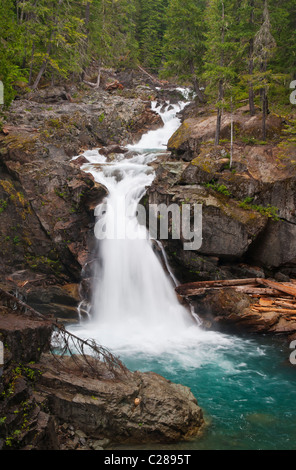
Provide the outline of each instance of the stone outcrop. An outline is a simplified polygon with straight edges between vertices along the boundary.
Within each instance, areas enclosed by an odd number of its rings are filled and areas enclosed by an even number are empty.
[[[94,182],[92,175],[81,171],[82,157],[76,161],[71,158],[87,149],[104,147],[110,160],[119,151],[125,152],[124,144],[137,141],[148,128],[155,128],[163,125],[160,116],[149,108],[154,89],[140,86],[139,77],[135,77],[134,89],[126,89],[108,93],[104,88],[94,89],[85,85],[79,86],[74,85],[50,87],[21,96],[11,104],[0,134],[0,216],[1,220],[0,255],[1,280],[10,291],[17,289],[26,301],[48,313],[55,311],[58,318],[77,317],[75,309],[79,300],[77,295],[62,299],[57,292],[68,284],[79,283],[82,269],[91,258],[94,244],[94,208],[106,195],[106,188]],[[31,293],[38,286],[38,292]]]
[[[161,159],[156,170],[156,177],[154,183],[148,190],[148,201],[155,204],[173,202],[178,203],[181,209],[183,203],[203,203],[203,242],[200,249],[189,253],[183,253],[182,244],[174,240],[164,241],[172,265],[178,278],[182,281],[240,277],[249,277],[252,270],[257,270],[269,275],[276,275],[280,273],[287,276],[295,275],[296,248],[294,243],[296,222],[295,214],[296,174],[296,153],[295,146],[289,136],[287,123],[281,117],[270,114],[267,121],[268,135],[268,143],[260,141],[261,123],[260,112],[251,118],[244,107],[236,111],[233,116],[235,132],[232,159],[230,163],[230,137],[231,115],[224,113],[221,130],[221,142],[219,146],[214,146],[216,115],[210,113],[208,108],[193,109],[189,107],[184,113],[183,123],[168,142],[169,156]]]
[[[0,368],[0,449],[44,450],[75,449],[90,449],[99,450],[111,443],[147,443],[158,442],[169,443],[191,438],[200,434],[204,425],[203,413],[189,388],[173,383],[154,373],[130,372],[122,365],[114,375],[108,364],[92,357],[74,355],[54,356],[50,347],[54,323],[52,318],[42,316],[10,297],[9,306],[0,306],[0,338],[4,346],[4,368]],[[6,298],[1,290],[1,303],[5,303]]]
[[[203,324],[203,327],[207,329],[213,329],[239,333],[249,332],[270,335],[291,341],[296,338],[296,322],[295,317],[288,312],[282,312],[271,307],[257,311],[251,307],[259,300],[241,292],[237,292],[233,289],[229,288],[227,289],[210,289],[203,294],[194,298],[193,302]]]
[[[0,449],[24,449],[51,450],[72,448],[73,444],[71,437],[68,446],[66,437],[70,429],[82,433],[85,439],[82,443],[76,442],[75,448],[98,448],[97,441],[102,449],[104,440],[110,443],[174,442],[186,439],[199,434],[204,424],[202,411],[195,398],[187,387],[173,383],[154,373],[131,372],[123,368],[120,374],[113,378],[104,364],[93,358],[89,358],[87,364],[81,356],[55,357],[48,352],[54,324],[50,318],[32,317],[30,311],[26,313],[9,307],[0,307],[0,338],[4,345],[4,370],[1,369],[0,390]],[[93,375],[94,364],[100,372],[99,377]],[[86,366],[92,361],[92,369]]]
[[[154,373],[130,373],[119,380],[99,380],[84,376],[75,369],[75,363],[69,358],[62,359],[58,372],[56,368],[56,361],[48,356],[44,356],[41,362],[34,367],[41,371],[41,378],[36,388],[46,396],[49,409],[60,423],[69,422],[77,428],[82,430],[88,435],[95,439],[106,437],[116,443],[174,442],[188,438],[199,433],[203,424],[202,411],[198,406],[195,398],[187,387],[172,383]]]

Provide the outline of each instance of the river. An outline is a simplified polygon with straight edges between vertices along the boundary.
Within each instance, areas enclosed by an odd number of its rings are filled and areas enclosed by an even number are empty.
[[[106,200],[96,208],[97,221],[96,225],[97,251],[93,265],[92,299],[88,309],[88,317],[81,319],[79,324],[71,326],[69,330],[82,338],[92,338],[112,351],[132,370],[154,371],[173,381],[190,387],[204,412],[208,427],[203,436],[190,442],[164,447],[178,449],[293,449],[296,445],[296,371],[289,362],[289,349],[275,340],[262,337],[246,337],[204,330],[198,320],[198,312],[191,313],[179,303],[174,290],[174,281],[164,269],[148,235],[146,227],[140,224],[137,218],[137,206],[154,178],[154,170],[150,164],[164,152],[169,138],[181,123],[177,114],[187,104],[184,100],[178,104],[160,109],[154,101],[151,106],[160,113],[164,123],[162,128],[148,132],[137,145],[129,145],[129,154],[120,154],[110,161],[97,150],[88,151],[83,154],[89,162],[82,165],[83,170],[92,174],[97,182],[106,186],[108,193]],[[154,444],[152,449],[163,448]]]

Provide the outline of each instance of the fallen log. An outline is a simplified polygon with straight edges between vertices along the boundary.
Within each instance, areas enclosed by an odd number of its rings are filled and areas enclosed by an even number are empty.
[[[294,297],[296,297],[296,285],[295,287],[287,286],[287,285],[266,279],[261,278],[257,278],[257,283],[263,285],[276,289],[282,292],[284,292]]]
[[[124,89],[123,85],[117,80],[115,80],[115,81],[106,85],[105,88],[106,91],[110,91],[118,89],[122,90],[123,89]]]
[[[288,302],[285,302],[277,300],[276,301],[275,299],[274,304],[277,305],[288,308],[295,309],[296,305]]]
[[[259,301],[259,305],[264,307],[273,305],[274,303],[274,299],[266,298],[260,298]]]
[[[211,287],[207,287],[195,289],[189,289],[184,293],[181,294],[176,291],[177,295],[184,296],[189,296],[200,295],[205,293],[209,291],[214,291],[226,289],[231,289],[237,292],[240,292],[251,295],[251,294],[256,295],[259,297],[263,295],[273,295],[276,297],[278,296],[279,292],[272,289],[262,289],[258,288],[254,285],[250,285],[248,286],[231,286]]]
[[[286,296],[288,297],[278,297],[277,300],[282,301],[287,301],[287,299],[290,303],[295,304],[296,304],[296,299],[291,299],[290,296]]]
[[[38,132],[38,129],[36,128],[31,127],[27,126],[5,126],[2,128],[2,132],[6,135],[7,135],[12,132]]]
[[[254,285],[258,285],[257,280],[257,278],[252,278],[248,279],[244,279],[224,280],[204,281],[200,281],[191,283],[184,284],[176,287],[176,291],[180,294],[186,293],[187,291],[195,289],[204,288],[221,287],[230,286]]]
[[[282,308],[270,307],[263,307],[259,305],[253,305],[251,309],[254,311],[259,312],[273,312],[291,314],[296,314],[296,310]]]
[[[251,284],[250,286],[246,285],[248,286],[228,286],[231,288],[236,291],[251,295],[261,296],[264,295],[278,297],[279,294],[280,296],[280,291],[278,291],[274,289],[265,288],[261,288],[254,286],[254,288]]]
[[[138,64],[138,69],[147,76],[155,83],[161,86],[169,82],[165,82],[160,80],[153,76],[140,66]]]

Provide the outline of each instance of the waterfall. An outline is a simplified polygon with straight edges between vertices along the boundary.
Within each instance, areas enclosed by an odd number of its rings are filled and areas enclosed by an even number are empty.
[[[183,306],[179,302],[169,275],[170,271],[165,257],[168,274],[153,249],[153,244],[150,239],[145,225],[140,225],[137,216],[138,204],[155,177],[154,170],[149,164],[166,149],[169,138],[180,125],[180,120],[177,115],[187,103],[183,101],[174,105],[157,106],[157,102],[152,102],[152,108],[158,112],[163,120],[163,127],[150,131],[142,137],[139,143],[128,146],[132,152],[132,157],[121,154],[111,162],[97,150],[84,152],[89,163],[83,164],[82,169],[92,174],[97,182],[103,184],[108,190],[108,195],[103,203],[96,208],[97,222],[97,248],[92,297],[90,319],[79,325],[79,334],[95,337],[101,344],[120,352],[129,350],[150,352],[174,349],[178,340],[184,336],[196,339],[196,335],[200,330],[194,313]]]

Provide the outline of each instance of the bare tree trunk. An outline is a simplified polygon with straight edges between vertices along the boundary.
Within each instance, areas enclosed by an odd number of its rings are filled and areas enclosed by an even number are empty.
[[[101,57],[99,60],[98,73],[97,81],[96,86],[98,87],[100,86],[101,78],[101,66],[102,62]]]
[[[192,59],[190,62],[190,70],[192,75],[192,79],[194,88],[194,90],[197,96],[200,103],[206,103],[206,99],[204,95],[200,89],[200,86],[196,76],[195,71],[194,65]]]
[[[37,89],[37,88],[42,77],[46,69],[48,63],[49,57],[51,51],[52,43],[51,41],[53,36],[53,32],[52,32],[50,37],[46,53],[46,57],[43,62],[40,69],[38,74],[32,87],[33,90]]]
[[[222,114],[221,101],[223,100],[224,96],[224,88],[223,81],[224,80],[220,79],[219,84],[218,105],[217,120],[216,124],[215,145],[219,145],[220,139],[220,132],[221,128]],[[223,44],[225,40],[225,36],[224,21],[225,17],[224,2],[220,2],[222,3],[222,15],[221,19],[222,23],[221,34],[221,40],[222,44]],[[221,55],[220,64],[222,68],[224,64],[224,56],[222,51]]]
[[[35,50],[35,43],[34,41],[32,47],[31,60],[30,64],[29,81],[29,86],[31,86],[32,81],[33,65],[33,61]]]
[[[219,102],[217,114],[216,130],[215,139],[215,145],[219,145],[220,139],[221,124],[222,118],[222,109],[220,105],[220,103],[223,99],[224,95],[223,81],[221,80],[220,79],[219,86],[219,91],[218,102]]]
[[[234,132],[233,114],[233,101],[231,96],[231,139],[230,156],[230,168],[232,168],[233,156],[233,150]]]
[[[249,75],[251,76],[253,75],[254,67],[254,61],[253,57],[254,51],[254,38],[251,38],[249,44]],[[255,113],[254,92],[252,80],[249,83],[249,105],[251,117],[255,115]],[[251,15],[250,16],[250,24],[253,25],[254,23],[254,0],[250,0]]]
[[[266,123],[268,112],[268,100],[265,86],[262,90],[262,105],[263,111],[262,109],[263,114],[262,121],[262,135],[263,141],[266,141],[267,137],[267,128]]]
[[[38,74],[32,87],[33,90],[36,90],[38,87],[40,81],[44,72],[45,72],[48,61],[48,58],[44,60]]]

